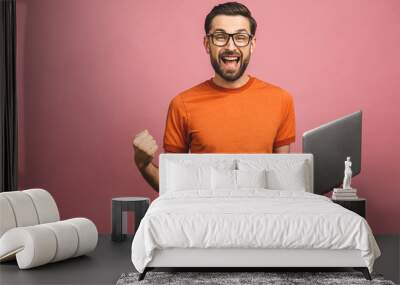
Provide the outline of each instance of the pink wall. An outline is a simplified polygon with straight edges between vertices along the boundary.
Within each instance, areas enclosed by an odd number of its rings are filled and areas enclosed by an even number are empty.
[[[133,164],[131,141],[135,133],[147,128],[157,141],[162,152],[162,140],[168,102],[179,92],[211,77],[214,73],[202,45],[204,17],[217,1],[204,1],[58,0],[17,0],[17,15],[18,33],[17,48],[20,143],[20,188],[41,187],[49,190],[57,200],[62,218],[86,216],[95,222],[100,232],[110,232],[110,199],[115,196],[144,195],[153,199],[157,196],[146,183]],[[301,152],[301,136],[304,131],[359,109],[364,111],[362,173],[353,180],[361,195],[368,199],[367,219],[375,233],[400,233],[399,154],[396,150],[400,142],[399,126],[400,82],[400,2],[396,0],[330,0],[324,1],[302,0],[286,0],[262,1],[243,1],[250,8],[259,24],[256,50],[249,67],[251,73],[262,79],[279,85],[291,92],[294,97],[297,116],[297,141],[294,146],[294,152]]]

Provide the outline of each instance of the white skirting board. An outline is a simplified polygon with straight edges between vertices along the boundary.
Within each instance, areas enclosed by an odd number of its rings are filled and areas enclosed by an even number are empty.
[[[161,250],[159,249],[155,250],[153,260],[148,263],[147,267],[367,267],[364,261],[361,257],[361,252],[357,250],[302,249],[260,249],[248,248],[250,249],[226,248],[219,249],[213,248],[204,249],[196,248],[171,248]]]

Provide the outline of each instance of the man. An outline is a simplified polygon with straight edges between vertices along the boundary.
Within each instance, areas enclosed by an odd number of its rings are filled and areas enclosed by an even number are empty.
[[[199,84],[175,96],[170,102],[166,121],[163,145],[165,152],[197,153],[290,153],[290,143],[295,142],[295,116],[292,96],[282,89],[245,73],[256,44],[255,34],[257,25],[250,12],[244,5],[234,2],[228,2],[214,7],[205,20],[204,48],[210,56],[211,63],[215,71],[214,77]],[[157,191],[159,182],[158,167],[151,162],[158,147],[155,139],[145,130],[136,135],[133,143],[135,160],[136,165],[147,182]]]

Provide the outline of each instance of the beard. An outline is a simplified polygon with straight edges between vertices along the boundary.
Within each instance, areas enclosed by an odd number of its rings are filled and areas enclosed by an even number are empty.
[[[223,52],[219,57],[219,61],[210,54],[211,63],[215,72],[226,81],[232,82],[235,81],[241,77],[244,73],[249,63],[250,59],[250,54],[245,58],[244,59],[242,55],[240,55],[239,64],[240,64],[237,70],[233,72],[231,71],[227,71],[222,68],[221,69],[222,60],[222,56],[225,55],[227,56],[232,55],[238,55],[233,53]]]

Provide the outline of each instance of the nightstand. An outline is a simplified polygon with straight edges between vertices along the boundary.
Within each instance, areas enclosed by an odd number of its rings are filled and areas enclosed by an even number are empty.
[[[358,214],[364,218],[366,218],[366,199],[364,198],[357,198],[359,199],[351,200],[336,200],[332,199],[333,202],[338,204],[345,208],[350,210]]]
[[[131,211],[135,213],[135,233],[148,208],[150,203],[150,199],[146,197],[117,197],[112,199],[112,232],[111,237],[112,241],[122,241],[126,239],[127,235],[127,212]]]

